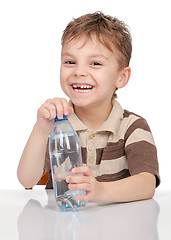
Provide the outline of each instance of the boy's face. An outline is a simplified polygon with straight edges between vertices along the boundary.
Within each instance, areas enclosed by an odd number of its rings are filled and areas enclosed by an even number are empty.
[[[113,53],[110,51],[97,40],[95,36],[92,36],[92,39],[85,41],[85,38],[76,39],[70,42],[64,43],[62,50],[61,57],[61,64],[60,79],[62,88],[65,93],[71,100],[75,107],[95,107],[104,106],[107,104],[111,104],[111,99],[116,87],[120,87],[118,84],[120,81],[123,71],[119,70],[119,65],[117,59],[117,52],[115,48]]]

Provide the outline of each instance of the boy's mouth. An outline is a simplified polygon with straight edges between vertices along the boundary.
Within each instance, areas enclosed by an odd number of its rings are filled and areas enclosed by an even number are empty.
[[[78,84],[74,83],[73,85],[72,83],[73,90],[74,88],[74,91],[82,93],[84,92],[88,92],[92,90],[93,88],[93,86],[88,84]]]

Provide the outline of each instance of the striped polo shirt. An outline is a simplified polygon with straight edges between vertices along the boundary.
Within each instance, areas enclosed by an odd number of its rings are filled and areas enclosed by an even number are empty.
[[[107,120],[102,125],[100,128],[94,131],[88,129],[87,126],[82,123],[75,113],[71,114],[68,119],[70,121],[77,133],[79,138],[82,152],[83,164],[88,166],[98,181],[105,182],[115,181],[133,175],[143,172],[148,172],[156,176],[156,187],[160,184],[160,179],[158,167],[157,152],[152,134],[148,125],[145,119],[133,113],[123,109],[117,101],[113,99],[112,103],[113,107]],[[49,154],[47,150],[44,169],[44,172],[49,171],[50,173],[50,165]],[[48,182],[46,188],[53,188],[51,174]]]

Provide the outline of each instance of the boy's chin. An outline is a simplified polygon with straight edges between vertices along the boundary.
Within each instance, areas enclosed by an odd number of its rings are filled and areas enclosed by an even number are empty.
[[[72,100],[74,101],[71,100],[71,101],[75,107],[84,107],[82,108],[89,106],[84,102],[80,101],[76,101]]]
[[[70,99],[74,106],[77,107],[82,108],[86,108],[91,104],[85,99],[77,99],[73,98],[75,99]]]

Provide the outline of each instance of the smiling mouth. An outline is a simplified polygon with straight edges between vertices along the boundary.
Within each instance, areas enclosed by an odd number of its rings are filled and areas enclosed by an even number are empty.
[[[90,92],[93,88],[93,86],[88,84],[72,84],[72,87],[74,91],[82,93]]]

